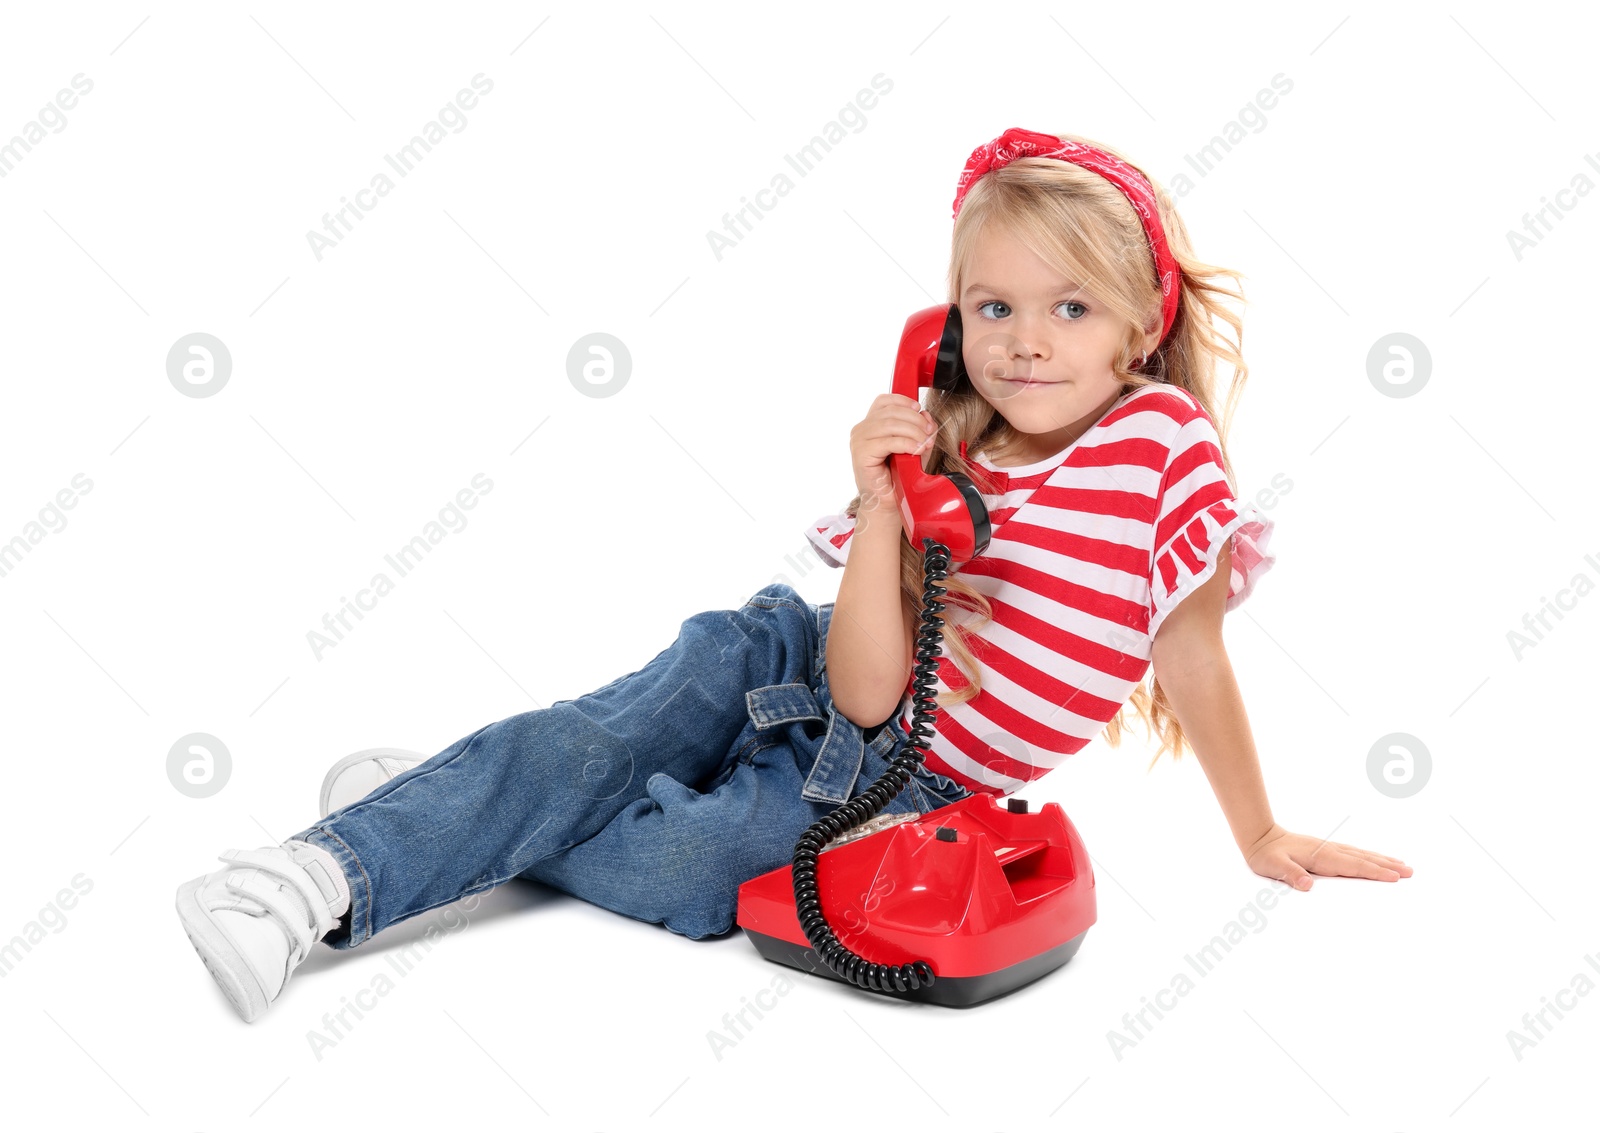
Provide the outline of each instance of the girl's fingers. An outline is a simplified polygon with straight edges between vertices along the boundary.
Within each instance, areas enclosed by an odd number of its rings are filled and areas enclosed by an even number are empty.
[[[1348,875],[1377,880],[1395,880],[1402,876],[1401,871],[1381,863],[1362,860],[1359,873]]]
[[[1361,855],[1373,860],[1377,860],[1399,865],[1406,864],[1403,860],[1376,852],[1345,844],[1331,843],[1344,851]]]
[[[918,430],[928,432],[936,423],[928,412],[909,405],[893,404],[878,411],[882,416],[898,421],[903,421],[913,424]]]
[[[1372,879],[1382,879],[1397,872],[1381,862],[1375,862],[1359,856],[1347,856],[1341,864],[1341,875],[1367,878]]]
[[[1311,880],[1310,874],[1296,863],[1292,861],[1287,862],[1283,871],[1279,874],[1275,875],[1275,879],[1303,891],[1310,888]]]
[[[1380,861],[1374,861],[1360,855],[1341,851],[1329,856],[1329,859],[1312,868],[1317,872],[1328,875],[1352,877],[1377,880],[1393,880],[1401,876],[1399,871]]]
[[[919,439],[934,434],[933,423],[925,418],[915,415],[897,415],[889,425],[896,431],[904,429],[912,433]]]
[[[1411,872],[1411,868],[1408,864],[1398,860],[1385,858],[1380,855],[1376,858],[1370,857],[1366,858],[1374,867],[1399,876],[1408,876]]]
[[[880,439],[896,446],[892,451],[920,453],[931,442],[934,435],[923,430],[918,426],[896,422],[889,429],[878,435]]]

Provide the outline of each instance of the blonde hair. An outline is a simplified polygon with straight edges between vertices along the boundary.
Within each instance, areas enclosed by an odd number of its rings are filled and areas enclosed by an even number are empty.
[[[1166,191],[1149,175],[1170,250],[1180,271],[1178,308],[1169,334],[1136,371],[1133,367],[1145,335],[1160,328],[1161,299],[1148,238],[1131,203],[1116,185],[1092,171],[1054,158],[1020,158],[977,179],[966,194],[954,227],[948,279],[949,301],[957,304],[980,233],[991,223],[1012,233],[1044,261],[1081,285],[1125,323],[1125,333],[1111,367],[1123,383],[1119,397],[1143,385],[1166,384],[1188,390],[1217,426],[1230,492],[1236,484],[1224,441],[1248,372],[1241,353],[1242,320],[1224,304],[1224,299],[1244,300],[1240,273],[1196,260],[1183,222]],[[984,481],[983,470],[960,459],[959,444],[967,441],[969,456],[1016,448],[1022,436],[964,379],[955,390],[928,389],[926,408],[939,426],[921,461],[929,473],[963,472],[983,492],[992,494],[998,486]],[[990,601],[956,572],[945,579],[944,648],[968,680],[964,687],[940,693],[935,701],[943,708],[963,703],[980,694],[979,669],[963,634],[978,632],[993,619]],[[1147,682],[1134,689],[1129,702],[1160,744],[1150,766],[1169,750],[1176,760],[1190,745],[1152,669]],[[914,627],[919,623],[924,582],[921,550],[901,540],[902,597]],[[1234,367],[1226,407],[1221,416],[1215,411],[1217,362]],[[1122,741],[1126,704],[1103,730],[1108,743],[1117,748]],[[1140,168],[1112,147],[1070,133],[1059,138],[1094,146]],[[973,611],[977,619],[958,627],[950,619],[957,608]],[[846,507],[855,516],[862,500],[859,494]],[[1231,341],[1218,331],[1218,322],[1231,329]],[[1232,289],[1220,285],[1225,276],[1235,281]]]

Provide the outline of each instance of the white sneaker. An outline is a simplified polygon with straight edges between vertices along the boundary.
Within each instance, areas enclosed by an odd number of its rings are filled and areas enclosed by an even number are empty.
[[[319,815],[326,816],[363,798],[377,788],[427,758],[419,753],[396,748],[374,748],[357,752],[340,759],[331,767],[324,779],[319,796]]]
[[[348,883],[330,854],[306,843],[290,841],[279,846],[250,850],[231,849],[218,856],[228,867],[185,883],[177,889],[176,909],[191,944],[235,1009],[247,1023],[261,1017],[315,942],[325,935],[349,907]]]

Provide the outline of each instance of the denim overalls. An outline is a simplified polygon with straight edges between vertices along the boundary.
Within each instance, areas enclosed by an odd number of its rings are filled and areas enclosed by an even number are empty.
[[[355,947],[383,928],[522,875],[606,908],[697,940],[729,932],[735,925],[738,885],[788,862],[803,830],[878,778],[908,741],[897,716],[865,732],[835,710],[828,688],[823,649],[834,604],[812,605],[786,583],[772,583],[735,610],[705,611],[683,621],[678,638],[644,667],[586,695],[490,723],[295,836],[332,852],[349,880],[352,907],[324,941],[336,949]],[[929,812],[970,794],[949,778],[921,767],[883,813]]]

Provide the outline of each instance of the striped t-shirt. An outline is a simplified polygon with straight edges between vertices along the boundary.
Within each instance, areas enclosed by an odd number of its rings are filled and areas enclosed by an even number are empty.
[[[1267,552],[1274,521],[1232,498],[1214,424],[1190,393],[1173,385],[1149,385],[1131,390],[1064,451],[1027,466],[999,469],[982,456],[967,459],[991,515],[991,540],[984,553],[961,567],[958,574],[990,599],[994,619],[975,636],[961,628],[976,615],[945,597],[952,630],[962,634],[980,668],[981,690],[973,700],[937,711],[925,765],[972,791],[1004,796],[1042,776],[1089,743],[1122,708],[1148,670],[1155,630],[1179,601],[1214,574],[1221,540],[1231,537],[1231,579],[1225,609],[1234,610],[1276,560]],[[855,518],[833,514],[816,520],[805,532],[820,558],[838,568],[846,562]],[[941,646],[935,692],[966,686],[966,678]],[[913,682],[909,682],[899,710],[904,729],[911,730]]]

